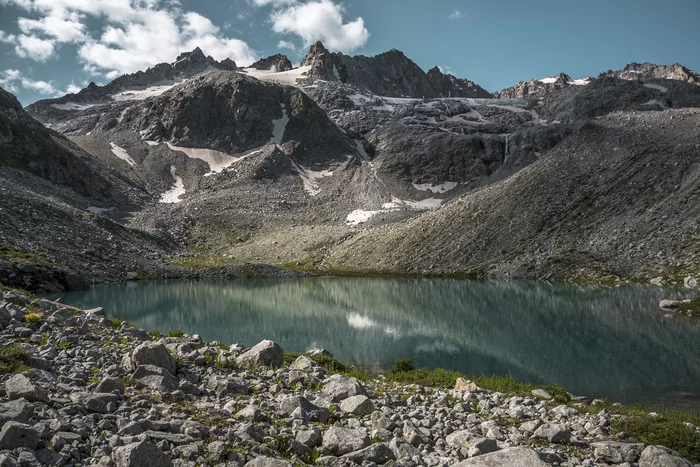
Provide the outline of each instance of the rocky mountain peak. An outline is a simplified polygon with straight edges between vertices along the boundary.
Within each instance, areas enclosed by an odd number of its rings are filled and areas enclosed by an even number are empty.
[[[284,55],[280,54],[275,55],[261,59],[251,65],[250,67],[259,70],[270,70],[278,72],[287,71],[291,70],[293,67],[291,63],[288,58]]]
[[[657,65],[649,62],[643,63],[632,62],[626,65],[623,70],[614,71],[609,70],[598,75],[599,78],[610,77],[634,81],[646,81],[656,79],[665,79],[681,81],[696,85],[700,85],[700,75],[693,71],[678,63],[671,65]]]
[[[301,61],[301,66],[312,66],[315,62],[319,62],[324,63],[330,55],[330,53],[324,46],[321,41],[318,41],[310,47],[309,51],[302,62]]]

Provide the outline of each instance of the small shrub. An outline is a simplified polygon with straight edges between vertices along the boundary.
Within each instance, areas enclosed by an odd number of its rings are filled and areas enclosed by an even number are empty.
[[[177,338],[182,337],[184,334],[185,333],[181,330],[173,329],[175,330],[170,330],[168,334],[168,337]]]
[[[113,328],[117,329],[121,328],[124,321],[118,318],[112,318],[111,321]]]
[[[24,316],[24,322],[33,324],[37,324],[41,322],[42,318],[40,314],[34,313],[30,313]]]
[[[398,358],[389,373],[411,372],[415,369],[413,365],[413,360],[409,358]]]
[[[30,354],[25,351],[17,344],[13,344],[8,346],[0,347],[0,374],[13,373],[18,373],[27,370],[26,360]]]
[[[72,344],[73,343],[69,342],[58,343],[58,347],[64,350],[68,350],[72,348]]]
[[[160,339],[162,336],[162,334],[158,331],[151,331],[147,333],[156,340]]]

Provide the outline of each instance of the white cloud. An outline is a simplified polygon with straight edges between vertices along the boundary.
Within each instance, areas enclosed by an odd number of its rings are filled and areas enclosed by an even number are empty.
[[[181,53],[199,47],[206,53],[219,60],[229,57],[241,65],[251,64],[256,58],[255,54],[245,42],[225,35],[207,18],[197,13],[183,10],[177,0],[0,0],[1,4],[13,4],[29,12],[39,15],[39,19],[19,18],[17,24],[23,34],[17,36],[0,32],[0,41],[15,43],[15,51],[19,56],[45,61],[54,55],[57,47],[63,43],[78,43],[78,58],[82,61],[86,71],[93,74],[97,72],[110,78],[126,73],[142,70],[161,62],[170,62]],[[106,25],[88,34],[88,21],[105,20]]]
[[[62,94],[60,95],[71,94],[75,94],[81,91],[82,88],[74,83],[75,82],[71,82],[67,87],[65,91],[59,94]]]
[[[298,50],[294,43],[287,41],[282,40],[278,42],[278,48],[283,49],[288,49],[297,54]]]
[[[464,18],[464,15],[460,10],[456,9],[450,14],[449,14],[448,18],[452,20],[458,20]]]
[[[348,53],[364,45],[369,37],[369,33],[364,24],[364,20],[360,17],[351,22],[343,23],[343,16],[344,8],[330,0],[316,0],[301,4],[295,4],[280,10],[273,11],[270,16],[274,31],[280,33],[295,34],[303,40],[305,48],[319,40],[329,49]]]
[[[280,7],[278,6],[293,4],[297,3],[297,0],[253,0],[253,3],[258,6],[272,5],[275,7]]]
[[[22,88],[40,93],[44,95],[54,95],[58,92],[51,82],[47,82],[42,80],[35,81],[23,76],[19,70],[13,69],[9,69],[4,71],[0,72],[0,86],[13,93],[17,93]]]
[[[22,58],[30,58],[37,61],[43,62],[54,56],[55,49],[54,40],[48,39],[43,39],[34,35],[21,34],[15,38],[15,53]]]

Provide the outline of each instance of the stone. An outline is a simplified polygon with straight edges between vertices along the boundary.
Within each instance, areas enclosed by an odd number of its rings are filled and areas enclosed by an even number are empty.
[[[549,392],[543,389],[534,389],[533,391],[532,389],[532,394],[537,397],[548,400],[551,400],[553,397]]]
[[[681,305],[691,303],[691,300],[662,300],[659,305],[660,308],[666,310],[674,310],[680,307]]]
[[[454,391],[459,392],[477,392],[482,391],[476,384],[469,380],[459,377],[461,378],[457,378],[454,389]]]
[[[638,463],[639,467],[693,467],[693,464],[674,451],[662,446],[648,446],[643,450]]]
[[[239,366],[244,368],[252,365],[260,365],[268,367],[281,367],[284,362],[284,351],[278,344],[270,340],[264,340],[236,358],[236,361]]]
[[[468,459],[453,465],[453,467],[465,467],[469,466],[478,467],[501,467],[505,466],[512,467],[546,467],[549,465],[541,460],[536,452],[530,448],[522,447],[513,447],[491,453]]]
[[[164,369],[172,375],[175,375],[177,371],[177,364],[174,358],[162,343],[152,342],[144,342],[136,347],[132,354],[132,358],[133,362],[136,367],[143,365],[153,365]]]
[[[298,432],[295,437],[296,441],[297,441],[311,448],[314,448],[322,444],[322,433],[319,428],[313,427],[313,428],[302,430]]]
[[[423,442],[423,436],[420,430],[410,421],[406,420],[404,424],[402,432],[404,440],[410,444],[416,447]]]
[[[603,441],[590,444],[594,449],[594,454],[597,459],[602,459],[609,464],[620,464],[624,462],[635,463],[638,461],[645,447],[645,445],[641,443],[626,443],[610,441]]]
[[[353,461],[359,464],[366,462],[374,462],[378,464],[382,464],[389,460],[395,460],[396,458],[393,452],[386,443],[375,443],[365,448],[345,454],[342,457]]]
[[[473,439],[478,437],[472,431],[468,430],[461,430],[452,433],[448,435],[445,439],[446,443],[451,446],[462,447],[467,445]]]
[[[468,442],[468,446],[473,449],[477,450],[479,455],[493,452],[498,451],[499,447],[495,439],[487,438],[476,438]]]
[[[565,443],[570,441],[571,437],[571,431],[565,424],[545,424],[541,426],[533,433],[532,438],[541,439],[545,439],[553,443]]]
[[[178,388],[178,381],[173,375],[164,368],[153,365],[140,365],[132,375],[131,378],[131,382],[135,385],[141,385],[156,390],[174,390]]]
[[[578,410],[575,409],[571,407],[564,405],[560,405],[552,409],[552,410],[555,415],[562,417],[568,417],[579,414]]]
[[[396,437],[391,439],[389,446],[393,453],[395,457],[393,458],[400,460],[409,460],[421,455],[419,450],[410,444]]]
[[[335,426],[333,426],[324,433],[322,443],[325,448],[334,455],[338,456],[362,449],[370,445],[370,440],[366,432],[360,430]]]
[[[253,405],[248,405],[235,414],[234,417],[235,419],[244,420],[249,420],[255,422],[260,421],[262,414],[261,410],[257,407]]]
[[[116,391],[120,394],[124,393],[125,388],[122,382],[118,378],[110,377],[106,377],[101,381],[95,389],[94,393],[111,393]]]
[[[221,399],[236,394],[240,394],[244,395],[248,394],[248,385],[245,380],[238,378],[228,377],[216,375],[211,375],[207,380],[207,387],[214,390],[218,398]]]
[[[34,406],[22,398],[3,403],[0,403],[0,426],[8,421],[14,421],[27,424],[34,413]]]
[[[14,421],[7,421],[2,427],[0,431],[0,450],[7,449],[12,450],[18,448],[24,448],[35,449],[37,446],[40,439],[40,432],[32,426]]]
[[[374,410],[374,406],[371,400],[366,395],[358,395],[356,396],[352,396],[341,401],[340,407],[343,412],[352,414],[354,415],[363,416],[371,414]]]
[[[339,402],[352,396],[361,395],[367,396],[367,392],[355,377],[346,377],[336,374],[327,378],[322,391],[322,394],[328,397],[333,402]]]
[[[290,369],[302,371],[307,372],[311,372],[320,367],[318,363],[312,359],[304,355],[301,355],[290,365]]]
[[[140,441],[116,448],[112,454],[112,459],[116,467],[171,467],[173,464],[170,458],[157,447],[153,444],[145,441]]]
[[[244,467],[293,467],[292,463],[284,460],[261,456],[254,459],[246,463]]]
[[[42,388],[33,384],[29,378],[22,374],[16,374],[6,381],[5,385],[7,396],[12,400],[23,398],[31,402],[41,402],[48,403],[49,399],[46,391]]]

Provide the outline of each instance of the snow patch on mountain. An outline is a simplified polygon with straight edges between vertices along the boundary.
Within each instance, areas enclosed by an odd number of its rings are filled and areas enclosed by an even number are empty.
[[[668,92],[668,88],[666,88],[666,87],[654,84],[645,83],[644,86],[648,88],[658,90],[664,93]]]
[[[51,107],[55,108],[59,110],[77,111],[81,111],[86,110],[99,104],[98,103],[72,102],[67,102],[62,104],[51,104]]]
[[[170,170],[171,175],[175,182],[171,189],[164,193],[163,194],[159,202],[169,204],[179,203],[183,200],[180,199],[186,192],[183,179],[176,174],[176,167],[173,165],[171,165]]]
[[[279,72],[271,70],[259,70],[252,68],[247,68],[241,71],[243,73],[262,81],[285,85],[297,86],[297,80],[304,77],[304,74],[310,70],[312,66],[304,66],[288,71]]]
[[[171,150],[181,152],[194,159],[199,159],[209,163],[210,171],[207,175],[212,175],[223,171],[237,161],[252,154],[259,152],[262,149],[258,148],[252,149],[243,153],[239,153],[234,155],[230,155],[220,151],[204,148],[192,148],[176,146],[170,143],[166,143]]]
[[[133,166],[137,163],[131,158],[126,150],[118,146],[114,142],[110,142],[110,147],[113,154],[119,158],[127,162],[131,166]]]
[[[272,121],[273,125],[273,135],[270,141],[271,144],[281,144],[288,123],[290,119],[286,111],[286,106],[283,104],[281,104],[282,116],[280,119],[274,120]]]
[[[321,171],[314,171],[297,163],[292,161],[293,166],[301,178],[304,188],[304,190],[312,196],[318,195],[321,191],[317,180],[334,175],[332,171],[325,170]]]
[[[432,184],[428,183],[422,184],[417,184],[413,183],[413,187],[420,191],[430,191],[436,194],[442,194],[447,192],[457,187],[459,183],[453,182],[445,182],[441,184]]]

